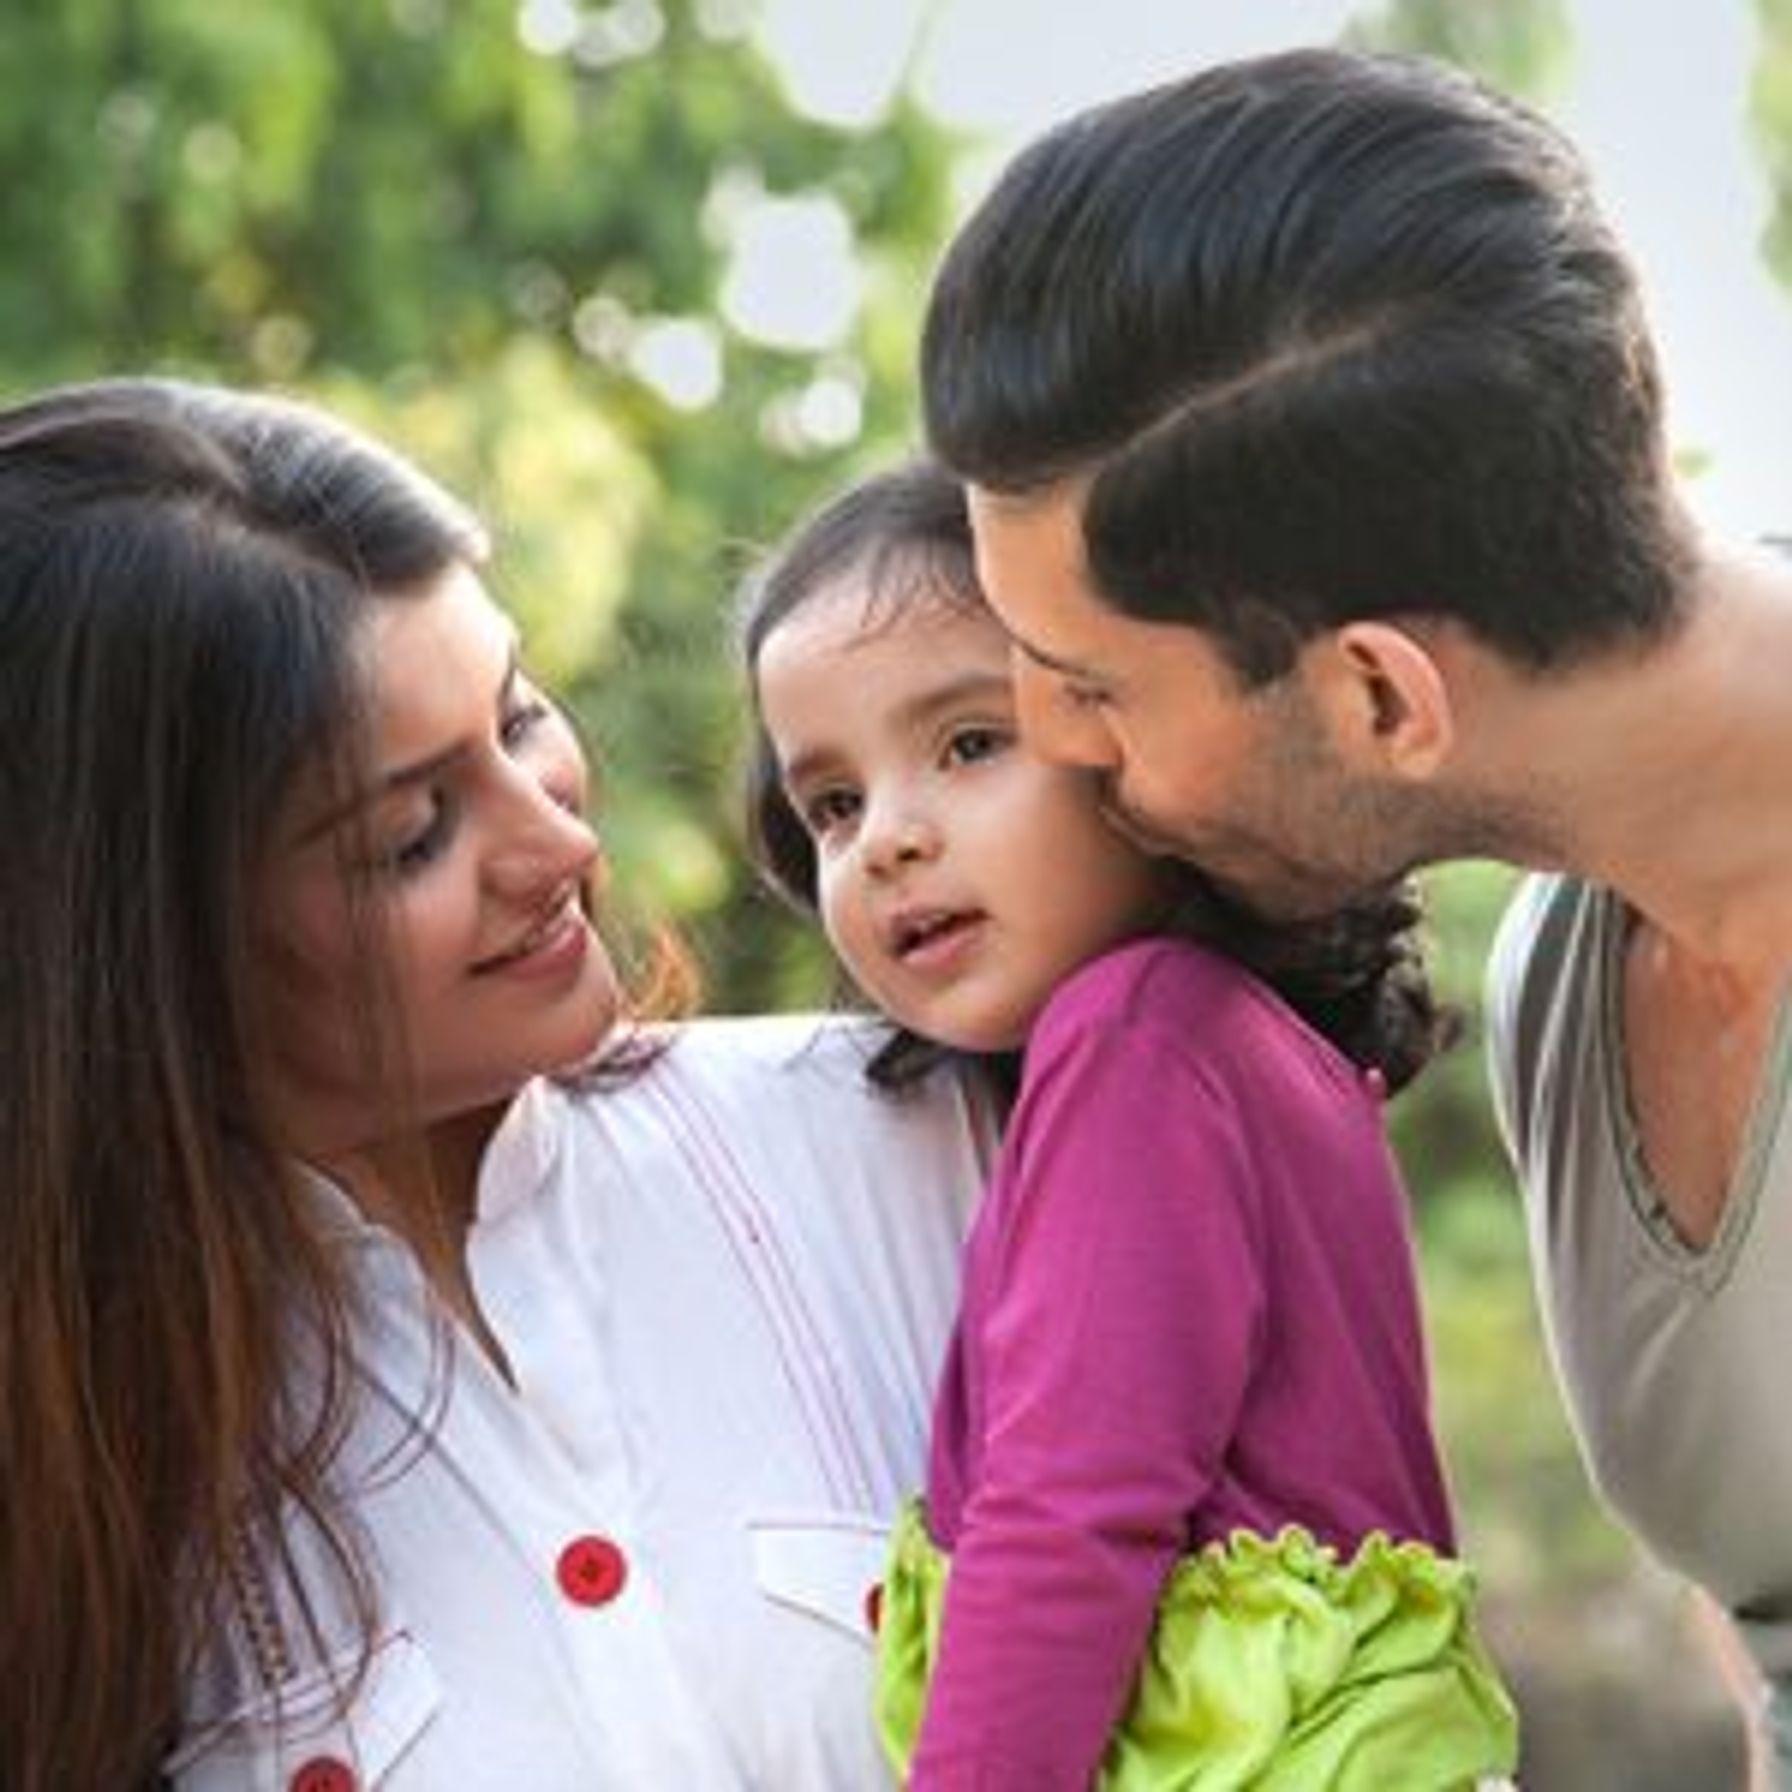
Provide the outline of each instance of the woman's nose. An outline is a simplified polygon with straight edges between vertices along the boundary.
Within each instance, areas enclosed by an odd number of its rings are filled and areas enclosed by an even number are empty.
[[[583,881],[591,872],[601,853],[596,833],[581,813],[579,782],[536,776],[518,767],[519,775],[504,812],[502,830],[488,861],[489,874],[504,893],[528,895],[541,886],[571,880]]]

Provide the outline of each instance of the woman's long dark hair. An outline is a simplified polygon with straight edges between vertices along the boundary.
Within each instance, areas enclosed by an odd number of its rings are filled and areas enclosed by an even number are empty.
[[[916,460],[867,478],[821,506],[800,524],[744,586],[737,603],[737,641],[753,699],[754,722],[745,777],[748,848],[763,879],[778,896],[808,918],[819,912],[814,842],[784,793],[775,749],[758,714],[756,669],[763,644],[779,625],[817,597],[853,581],[872,615],[922,601],[984,608],[963,487],[931,460]],[[1410,884],[1386,888],[1327,918],[1290,924],[1265,922],[1226,897],[1193,866],[1179,865],[1166,928],[1223,951],[1255,973],[1354,1062],[1378,1070],[1391,1091],[1407,1084],[1454,1033],[1454,1019],[1434,998],[1418,947],[1419,903]],[[878,1082],[900,1087],[952,1052],[896,1025],[869,1070]],[[1012,1088],[1014,1060],[1000,1056],[987,1060],[999,1088]]]
[[[351,789],[362,722],[355,645],[372,603],[424,592],[450,567],[484,558],[482,533],[442,492],[373,444],[300,406],[163,381],[112,381],[58,391],[0,413],[0,1114],[0,1614],[0,1778],[15,1792],[153,1784],[191,1658],[211,1626],[233,1620],[246,1549],[272,1551],[272,1570],[309,1610],[286,1540],[299,1514],[318,1529],[364,1630],[372,1623],[372,1582],[325,1473],[348,1418],[348,1289],[279,1150],[266,1082],[270,1045],[254,936],[274,831],[302,765]],[[294,1348],[322,1368],[316,1385],[294,1386]]]

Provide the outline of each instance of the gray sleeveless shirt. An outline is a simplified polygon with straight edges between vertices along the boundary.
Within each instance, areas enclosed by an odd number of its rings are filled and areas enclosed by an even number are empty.
[[[1533,876],[1520,889],[1502,924],[1488,976],[1491,1061],[1498,1119],[1523,1186],[1545,1333],[1583,1452],[1600,1495],[1658,1558],[1708,1590],[1733,1616],[1743,1639],[1783,1697],[1792,1685],[1792,1119],[1792,1025],[1782,1004],[1718,1231],[1703,1250],[1680,1241],[1646,1172],[1627,1093],[1620,1039],[1625,906],[1611,893],[1571,879]]]

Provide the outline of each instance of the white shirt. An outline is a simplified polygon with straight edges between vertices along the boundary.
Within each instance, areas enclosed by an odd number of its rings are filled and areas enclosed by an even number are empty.
[[[445,1359],[426,1319],[420,1274],[408,1249],[331,1193],[345,1248],[356,1253],[368,1300],[356,1334],[371,1389],[340,1463],[378,1568],[385,1620],[373,1666],[345,1721],[326,1721],[331,1673],[290,1611],[279,1624],[285,1727],[276,1727],[255,1651],[239,1636],[217,1642],[192,1683],[185,1737],[168,1764],[179,1790],[543,1792],[603,1788],[849,1792],[887,1782],[870,1717],[869,1590],[882,1571],[884,1527],[921,1478],[930,1393],[956,1300],[958,1251],[993,1139],[981,1109],[946,1077],[907,1097],[877,1095],[863,1080],[868,1035],[858,1023],[788,1019],[692,1022],[654,1068],[618,1090],[573,1092],[540,1082],[519,1097],[486,1153],[468,1263],[482,1309],[515,1377],[513,1388],[463,1335]],[[351,1621],[326,1609],[320,1620],[353,1661]],[[427,1448],[406,1425],[421,1412],[433,1429]]]

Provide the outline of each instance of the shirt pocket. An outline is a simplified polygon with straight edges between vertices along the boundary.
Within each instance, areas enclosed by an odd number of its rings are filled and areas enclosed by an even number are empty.
[[[351,1683],[359,1657],[359,1648],[346,1650],[283,1684],[278,1701],[269,1692],[195,1728],[164,1763],[163,1771],[174,1792],[361,1792],[391,1784],[394,1771],[434,1719],[442,1702],[441,1687],[425,1652],[407,1631],[395,1631],[378,1640],[367,1663],[366,1673],[346,1711],[339,1707],[339,1690]]]
[[[890,1543],[890,1527],[885,1521],[860,1514],[831,1512],[776,1515],[748,1521],[754,1583],[764,1598],[830,1626],[869,1648],[875,1638]]]

